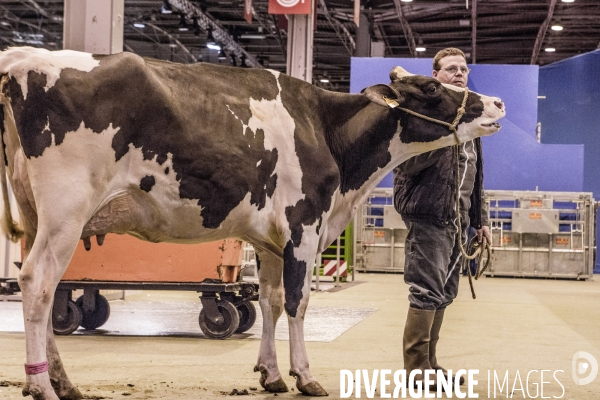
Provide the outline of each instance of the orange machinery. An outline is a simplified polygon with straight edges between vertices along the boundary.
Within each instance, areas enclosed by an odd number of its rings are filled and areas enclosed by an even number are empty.
[[[69,266],[63,276],[63,280],[78,280],[140,282],[200,282],[207,278],[221,279],[225,282],[232,282],[236,280],[225,266],[241,266],[241,246],[238,241],[231,239],[192,245],[144,242],[128,235],[108,234],[102,247],[93,242],[90,252],[84,249],[83,241],[79,242],[77,249]]]

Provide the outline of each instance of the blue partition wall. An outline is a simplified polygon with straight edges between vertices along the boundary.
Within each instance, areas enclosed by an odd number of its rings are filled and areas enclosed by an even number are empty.
[[[600,57],[600,50],[588,53],[545,66],[540,69],[539,94],[546,97],[539,100],[539,118],[542,123],[542,143],[563,144],[584,144],[584,150],[583,191],[593,192],[596,200],[600,200]],[[600,262],[597,258],[595,272],[600,274]],[[597,225],[600,226],[600,217]],[[600,238],[598,234],[597,243]]]
[[[536,128],[538,120],[538,77],[540,70],[538,66],[520,65],[470,65],[469,88],[479,93],[501,97],[506,106],[507,114],[500,122],[502,126],[501,131],[492,136],[483,138],[484,170],[484,184],[486,188],[501,190],[586,191],[584,184],[584,141],[547,141],[539,144],[536,139]],[[393,67],[399,65],[411,73],[432,76],[432,59],[396,58],[352,58],[350,89],[351,93],[358,93],[367,86],[379,83],[389,83],[389,73]],[[392,187],[391,175],[383,180],[380,186]],[[547,134],[547,122],[543,124],[543,135]],[[600,90],[597,85],[596,95],[600,97]],[[600,110],[600,102],[596,101],[597,109]],[[596,111],[596,117],[600,119],[600,112]],[[600,72],[595,74],[600,80]]]
[[[503,128],[493,136],[483,138],[485,188],[500,190],[582,191],[583,187],[583,145],[547,144],[539,144],[536,139],[538,97],[538,75],[539,67],[525,65],[470,65],[471,70],[468,85],[470,89],[481,93],[500,97],[506,105],[507,115],[500,122]],[[431,76],[432,68],[432,59],[396,58],[352,58],[350,91],[357,94],[365,87],[379,83],[389,83],[389,73],[393,67],[399,65],[411,73]],[[389,175],[379,186],[392,187],[392,179]]]

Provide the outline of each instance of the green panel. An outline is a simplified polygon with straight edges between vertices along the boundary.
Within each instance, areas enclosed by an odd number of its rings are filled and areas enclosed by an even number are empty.
[[[352,258],[353,251],[352,247],[353,239],[353,223],[351,222],[343,232],[340,236],[340,259],[346,261],[348,266],[352,266]],[[322,260],[329,260],[336,259],[337,255],[336,244],[337,246],[337,238],[330,246],[323,251],[322,256]],[[322,269],[323,265],[322,263],[321,267]]]

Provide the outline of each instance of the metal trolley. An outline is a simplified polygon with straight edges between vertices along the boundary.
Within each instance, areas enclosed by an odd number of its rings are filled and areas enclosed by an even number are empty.
[[[52,314],[53,329],[56,334],[67,335],[76,331],[80,326],[87,330],[97,329],[106,323],[110,315],[110,305],[106,297],[108,291],[141,290],[160,290],[193,291],[200,293],[201,309],[199,315],[199,326],[206,337],[214,339],[225,339],[236,333],[245,332],[255,324],[257,313],[252,301],[258,299],[258,282],[244,281],[245,271],[238,274],[240,255],[243,245],[238,241],[225,240],[193,245],[147,243],[126,235],[110,235],[104,244],[87,251],[84,244],[80,243],[55,292]],[[20,292],[17,279],[0,278],[0,295]],[[74,300],[74,290],[83,290],[83,294]],[[21,263],[15,263],[19,268]]]
[[[592,277],[595,260],[595,204],[592,193],[486,190],[485,197],[489,206],[490,222],[492,233],[492,263],[485,275],[494,276],[588,279]]]
[[[68,335],[76,331],[80,326],[87,330],[93,330],[99,328],[108,321],[110,314],[110,306],[108,300],[101,294],[99,290],[160,290],[193,291],[201,293],[200,299],[202,306],[199,316],[199,326],[206,337],[213,339],[225,339],[236,333],[243,333],[253,326],[257,317],[255,305],[251,302],[258,299],[258,284],[249,282],[242,282],[224,283],[217,279],[206,279],[201,282],[161,282],[61,281],[58,286],[54,298],[52,320],[54,333],[60,335]],[[0,294],[14,294],[20,291],[17,280],[13,278],[0,278]],[[83,295],[73,301],[73,290],[83,289]]]

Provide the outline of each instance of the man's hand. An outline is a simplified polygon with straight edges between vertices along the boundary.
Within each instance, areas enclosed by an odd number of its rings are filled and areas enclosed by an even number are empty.
[[[478,241],[478,243],[482,243],[483,238],[484,236],[488,243],[489,244],[491,245],[492,241],[490,230],[488,226],[482,226],[482,228],[476,230]]]

